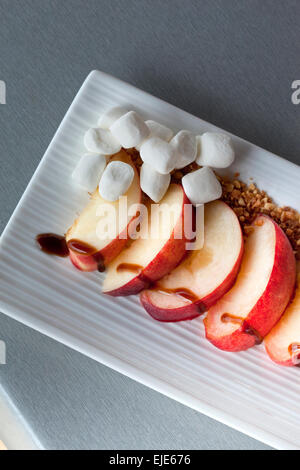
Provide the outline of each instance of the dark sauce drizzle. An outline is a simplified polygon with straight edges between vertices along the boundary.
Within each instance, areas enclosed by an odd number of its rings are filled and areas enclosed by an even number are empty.
[[[97,269],[100,273],[105,271],[105,267],[104,260],[101,254],[97,253],[97,249],[91,245],[88,244],[82,241],[75,239],[70,239],[67,244],[70,250],[71,250],[81,256],[94,256],[94,260],[97,264]]]
[[[174,294],[184,299],[189,301],[191,303],[195,302],[199,299],[198,298],[192,291],[186,288],[173,288],[175,289],[168,288],[164,288],[156,287],[155,290],[162,293],[167,294]]]
[[[117,267],[117,272],[127,271],[135,273],[144,284],[144,288],[146,288],[150,287],[153,282],[151,279],[146,276],[143,272],[143,266],[137,264],[129,263],[120,263]]]
[[[199,297],[193,292],[189,289],[185,288],[173,288],[175,289],[167,288],[160,288],[160,286],[154,286],[154,290],[161,293],[169,295],[175,295],[189,302],[189,304],[195,304],[198,300],[199,302]],[[207,309],[206,305],[202,303],[197,303],[195,306],[200,315],[204,313]]]
[[[263,338],[256,329],[255,329],[246,321],[244,321],[242,325],[243,332],[252,336],[254,336],[256,345],[261,344],[263,340]]]
[[[117,272],[127,271],[132,272],[138,274],[143,270],[143,267],[137,264],[127,263],[120,263],[117,267]]]
[[[226,323],[229,322],[237,324],[240,324],[243,332],[250,335],[254,337],[255,340],[255,344],[261,344],[263,340],[263,338],[259,333],[259,332],[252,327],[244,318],[232,315],[228,313],[224,313],[221,317],[221,321]]]
[[[100,260],[100,257],[97,261],[97,268],[98,272],[105,272],[106,268],[102,257]]]
[[[79,240],[73,239],[72,239],[67,242],[68,247],[74,252],[75,252],[80,255],[85,256],[90,256],[96,253],[98,251],[94,247],[86,243]]]
[[[41,250],[49,255],[53,255],[63,257],[69,256],[69,247],[74,252],[75,252],[82,256],[89,256],[94,255],[98,252],[95,248],[85,243],[78,240],[71,240],[67,243],[64,236],[63,236],[52,233],[44,233],[36,236],[36,240]],[[103,257],[98,253],[95,257],[95,261],[97,264],[97,268],[99,272],[105,272],[105,266]]]
[[[52,233],[44,233],[36,236],[36,240],[41,250],[49,255],[53,255],[63,257],[68,257],[69,253],[68,247],[64,236],[59,235]]]
[[[224,313],[221,317],[221,321],[224,323],[228,323],[228,322],[232,323],[241,324],[245,321],[244,320],[242,317],[235,316],[228,313]]]

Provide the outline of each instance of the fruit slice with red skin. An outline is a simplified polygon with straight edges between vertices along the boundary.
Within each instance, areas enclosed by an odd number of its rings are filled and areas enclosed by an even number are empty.
[[[141,222],[140,237],[130,243],[108,267],[103,285],[103,292],[113,296],[120,296],[136,294],[151,283],[159,279],[174,268],[180,262],[186,251],[186,241],[184,227],[191,227],[193,219],[193,210],[185,210],[185,205],[191,205],[180,184],[171,184],[166,194],[159,204],[154,204],[150,202],[147,206],[148,216]],[[154,213],[159,214],[161,210],[161,217],[154,217]]]
[[[88,204],[73,224],[66,234],[66,240],[69,248],[70,258],[74,265],[79,269],[83,271],[93,271],[108,264],[119,254],[127,242],[128,236],[128,228],[130,224],[137,216],[138,209],[132,214],[125,217],[119,224],[119,207],[120,201],[112,202],[104,200],[100,195],[97,189],[92,195]],[[132,162],[130,156],[123,150],[116,155],[110,160],[120,160],[131,165],[134,169],[135,173],[133,181],[128,191],[123,197],[127,197],[127,205],[128,209],[135,204],[140,204],[142,196],[139,181],[139,177],[136,169]],[[116,218],[116,230],[113,235],[109,234],[99,237],[97,234],[97,228],[101,218],[101,210],[107,205],[107,207],[115,210]]]
[[[159,321],[172,322],[192,319],[205,311],[219,299],[232,285],[237,275],[243,252],[243,239],[240,224],[235,214],[229,206],[220,201],[215,201],[205,205],[204,244],[203,249],[191,251],[183,261],[172,272],[156,283],[153,289],[144,290],[141,294],[140,299],[143,306],[152,317]],[[203,227],[197,227],[199,231]]]
[[[253,231],[245,241],[245,251],[240,271],[233,288],[208,311],[208,315],[204,321],[207,339],[218,348],[229,351],[238,351],[248,349],[261,341],[278,321],[290,300],[294,288],[296,271],[295,264],[295,259],[291,245],[283,231],[272,219],[264,215],[259,215],[252,224]]]
[[[280,320],[266,337],[265,342],[266,351],[272,360],[277,363],[284,366],[299,366],[300,362],[300,261],[297,264],[297,285],[294,297]]]

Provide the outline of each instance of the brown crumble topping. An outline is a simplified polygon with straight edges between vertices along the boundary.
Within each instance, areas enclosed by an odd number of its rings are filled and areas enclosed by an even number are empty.
[[[134,148],[129,148],[131,149],[124,149],[128,155],[130,155],[131,158],[133,162],[137,168],[139,170],[143,163],[142,159],[141,159],[139,151]]]
[[[223,191],[222,200],[228,204],[234,211],[238,217],[242,227],[245,237],[253,231],[252,223],[255,217],[260,214],[265,214],[271,217],[281,228],[285,233],[290,241],[294,251],[296,258],[300,260],[300,215],[296,210],[286,206],[281,207],[274,203],[265,191],[259,189],[253,182],[253,177],[250,178],[251,184],[247,184],[237,179],[241,175],[235,172],[233,181],[224,178],[216,174],[216,175],[222,186]],[[178,184],[184,175],[200,168],[198,164],[194,162],[184,168],[179,170],[174,170],[171,174],[171,181]],[[131,157],[138,171],[143,163],[138,151],[134,148],[130,149],[125,150]]]
[[[194,171],[200,168],[200,167],[195,161],[187,166],[179,170],[175,170],[172,172],[171,173],[171,181],[175,183],[179,183],[182,177],[186,175],[186,174]]]
[[[254,230],[251,225],[255,217],[260,214],[265,214],[271,217],[281,228],[285,233],[289,239],[293,248],[296,258],[300,260],[300,214],[295,210],[286,206],[281,207],[274,203],[265,191],[258,189],[256,185],[252,182],[248,185],[240,180],[235,179],[230,181],[217,175],[223,189],[222,200],[228,204],[233,209],[240,221],[243,231],[246,236]]]

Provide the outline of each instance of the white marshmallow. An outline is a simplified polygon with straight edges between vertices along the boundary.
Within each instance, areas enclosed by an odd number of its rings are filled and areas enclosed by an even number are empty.
[[[106,155],[111,155],[116,153],[120,151],[121,147],[120,143],[115,139],[109,130],[98,128],[90,128],[85,134],[84,139],[84,143],[86,148],[91,152],[96,153],[100,153]]]
[[[152,168],[149,164],[143,162],[140,172],[140,182],[141,188],[153,201],[157,203],[162,199],[168,188],[170,183],[171,178],[170,174],[163,174],[159,173]]]
[[[197,145],[196,138],[190,131],[182,130],[176,134],[172,139],[170,143],[176,151],[176,160],[177,160],[175,168],[178,169],[184,168],[186,166],[195,161],[197,154]]]
[[[154,169],[158,172],[162,174],[168,174],[174,169],[176,161],[176,156],[174,150],[170,144],[157,137],[153,137],[144,142],[141,147],[140,152],[141,157],[144,162],[150,165]]]
[[[186,174],[182,179],[182,184],[185,192],[191,203],[195,205],[199,204],[203,204],[220,198],[222,194],[222,188],[220,183],[216,177],[213,171],[208,167],[204,167],[196,171]]]
[[[78,184],[89,192],[93,192],[96,188],[99,182],[101,176],[105,168],[106,164],[106,159],[104,155],[98,154],[85,154],[80,159],[72,174],[72,177],[76,182]]]
[[[142,118],[134,111],[130,111],[122,116],[114,122],[110,128],[113,135],[117,141],[121,143],[124,148],[128,148],[135,147],[143,142],[148,136],[150,132],[147,126]]]
[[[171,129],[155,121],[151,120],[146,120],[148,121],[144,121],[149,129],[150,133],[147,139],[151,138],[152,137],[158,137],[167,142],[169,142],[171,139],[174,133]],[[137,150],[140,150],[141,144],[137,146],[136,147]]]
[[[125,108],[117,106],[109,109],[103,114],[100,117],[98,121],[98,126],[105,129],[109,129],[110,127],[115,121],[128,112]]]
[[[134,177],[134,171],[132,167],[128,164],[120,161],[113,161],[108,164],[104,171],[100,180],[99,187],[99,193],[102,198],[109,201],[115,201],[119,199],[119,197],[126,193],[129,188],[130,187]]]
[[[201,135],[197,135],[196,137],[197,149],[196,163],[200,155],[201,151],[201,137],[202,137]],[[201,164],[200,166],[202,166]]]
[[[197,163],[202,166],[208,166],[216,168],[225,168],[229,166],[233,163],[235,155],[234,154],[234,150],[231,144],[231,140],[229,136],[223,133],[207,132],[202,135],[198,141],[198,148]]]
[[[158,137],[168,142],[170,141],[174,134],[172,130],[169,128],[155,121],[151,120],[147,120],[146,123],[150,131],[150,136],[157,137]]]

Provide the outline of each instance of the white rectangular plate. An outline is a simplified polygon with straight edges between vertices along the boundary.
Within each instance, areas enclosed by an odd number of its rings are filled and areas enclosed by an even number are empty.
[[[4,389],[0,386],[0,450],[6,448],[9,450],[41,450],[43,447],[19,411],[15,406]]]
[[[35,245],[35,236],[42,232],[54,232],[63,234],[87,201],[87,195],[72,184],[70,176],[84,149],[82,140],[85,130],[96,124],[98,115],[107,107],[119,104],[127,105],[141,113],[144,117],[156,120],[174,129],[187,129],[197,134],[217,128],[128,84],[95,70],[87,78],[66,115],[3,234],[0,243],[0,308],[2,312],[44,333],[150,387],[276,448],[293,449],[300,447],[300,369],[279,367],[269,360],[262,345],[241,353],[226,353],[217,349],[204,339],[202,318],[177,324],[164,324],[155,321],[142,310],[137,297],[111,298],[100,294],[100,273],[82,273],[73,268],[69,260],[44,255]],[[232,135],[237,153],[237,158],[232,172],[238,171],[243,180],[251,178],[281,204],[300,208],[300,168]]]

